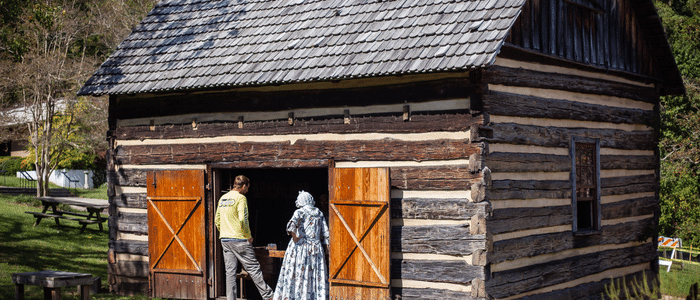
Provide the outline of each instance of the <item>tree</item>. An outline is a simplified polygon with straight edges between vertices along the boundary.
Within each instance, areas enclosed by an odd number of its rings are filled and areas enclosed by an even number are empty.
[[[90,152],[94,153],[100,149],[107,149],[103,136],[106,129],[106,98],[77,98],[76,92],[90,75],[154,4],[156,0],[105,0],[99,1],[77,0],[49,0],[39,1],[17,0],[0,0],[0,90],[1,108],[19,107],[24,109],[25,117],[23,121],[29,133],[29,141],[37,174],[37,196],[46,196],[48,189],[48,178],[67,152],[77,153]]]
[[[681,237],[686,245],[700,245],[700,173],[700,22],[700,0],[669,0],[665,1],[654,1],[663,23],[675,58],[684,80],[687,94],[682,96],[666,96],[661,98],[661,140],[659,145],[661,158],[661,183],[660,198],[661,204],[660,235]]]

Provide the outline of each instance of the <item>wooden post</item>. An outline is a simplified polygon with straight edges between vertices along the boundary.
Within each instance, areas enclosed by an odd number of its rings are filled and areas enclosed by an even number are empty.
[[[81,300],[90,300],[90,285],[80,285],[80,290]]]
[[[483,215],[475,215],[471,217],[470,222],[470,234],[473,235],[485,234],[486,233],[486,229],[485,218]]]
[[[483,181],[480,181],[473,184],[470,189],[472,202],[477,203],[481,202],[485,200],[485,185]]]
[[[24,284],[15,284],[15,299],[18,300],[24,300]]]
[[[44,287],[44,300],[60,300],[61,288],[59,287],[52,288],[46,287]]]
[[[486,297],[485,285],[484,280],[483,280],[479,278],[476,278],[471,281],[472,287],[471,292],[471,296],[475,298],[479,298]]]

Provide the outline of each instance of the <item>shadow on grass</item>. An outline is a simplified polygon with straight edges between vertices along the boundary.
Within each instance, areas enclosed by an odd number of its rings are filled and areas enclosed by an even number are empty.
[[[92,230],[89,225],[84,233],[80,233],[80,224],[66,220],[60,221],[61,225],[56,225],[54,219],[43,219],[39,225],[33,226],[34,218],[23,211],[35,211],[39,209],[23,205],[0,203],[0,257],[0,299],[14,299],[14,285],[11,281],[11,274],[16,273],[46,270],[57,270],[82,273],[89,273],[96,277],[102,277],[102,283],[106,285],[107,265],[108,233],[96,228]],[[25,299],[43,299],[43,289],[31,286],[25,286]],[[76,287],[67,287],[62,289],[62,299],[77,299]]]

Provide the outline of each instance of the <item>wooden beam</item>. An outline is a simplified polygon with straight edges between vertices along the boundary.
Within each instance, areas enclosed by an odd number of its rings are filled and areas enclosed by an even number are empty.
[[[493,137],[484,139],[490,143],[513,144],[539,146],[544,147],[555,147],[568,148],[570,141],[572,135],[589,138],[599,138],[601,143],[601,148],[605,147],[626,150],[652,150],[656,147],[654,131],[626,131],[610,129],[587,129],[573,128],[547,127],[509,123],[503,123],[501,124],[493,123],[489,126],[493,131]]]
[[[645,110],[625,108],[620,108],[603,105],[597,105],[564,100],[556,99],[551,99],[507,93],[491,91],[489,94],[484,96],[484,103],[489,114],[494,115],[515,116],[533,118],[552,119],[569,120],[623,124],[639,124],[652,125],[655,119],[655,115],[653,110]]]
[[[411,198],[395,199],[391,199],[391,218],[418,219],[455,220],[468,220],[473,216],[479,214],[485,215],[490,205],[486,202],[478,203],[479,204],[470,202],[466,199],[451,199],[429,198]]]
[[[315,159],[329,159],[353,161],[362,160],[414,160],[418,161],[431,160],[463,159],[476,152],[481,151],[479,144],[470,144],[462,140],[438,140],[423,141],[378,140],[356,141],[313,141],[299,140],[292,144],[288,142],[278,142],[262,143],[252,142],[240,143],[230,142],[203,144],[180,144],[133,146],[122,146],[117,148],[115,159],[120,164],[168,164],[240,161],[262,161],[284,159],[310,160]]]
[[[484,266],[475,266],[468,264],[464,261],[454,260],[445,261],[427,260],[406,260],[392,259],[391,264],[391,279],[404,279],[434,282],[442,282],[470,284],[473,279],[478,278],[482,279],[486,278]]]
[[[602,226],[599,234],[584,236],[574,236],[571,231],[527,236],[519,238],[498,241],[493,243],[494,252],[489,253],[488,259],[490,263],[496,263],[508,260],[513,260],[524,257],[530,257],[559,252],[570,249],[584,248],[596,245],[600,245],[617,243],[618,244],[647,239],[653,221],[651,218],[638,221],[606,226]]]
[[[450,254],[455,255],[468,255],[479,249],[486,249],[486,243],[484,235],[471,235],[469,232],[469,226],[392,226],[391,239],[391,243],[392,251],[399,252],[422,253]]]

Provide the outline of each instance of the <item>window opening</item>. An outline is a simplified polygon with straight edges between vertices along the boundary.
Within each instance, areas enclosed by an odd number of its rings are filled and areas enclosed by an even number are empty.
[[[600,183],[599,144],[597,140],[592,142],[585,142],[573,141],[573,145],[572,153],[574,157],[573,174],[573,194],[574,224],[574,231],[588,231],[600,229]]]

